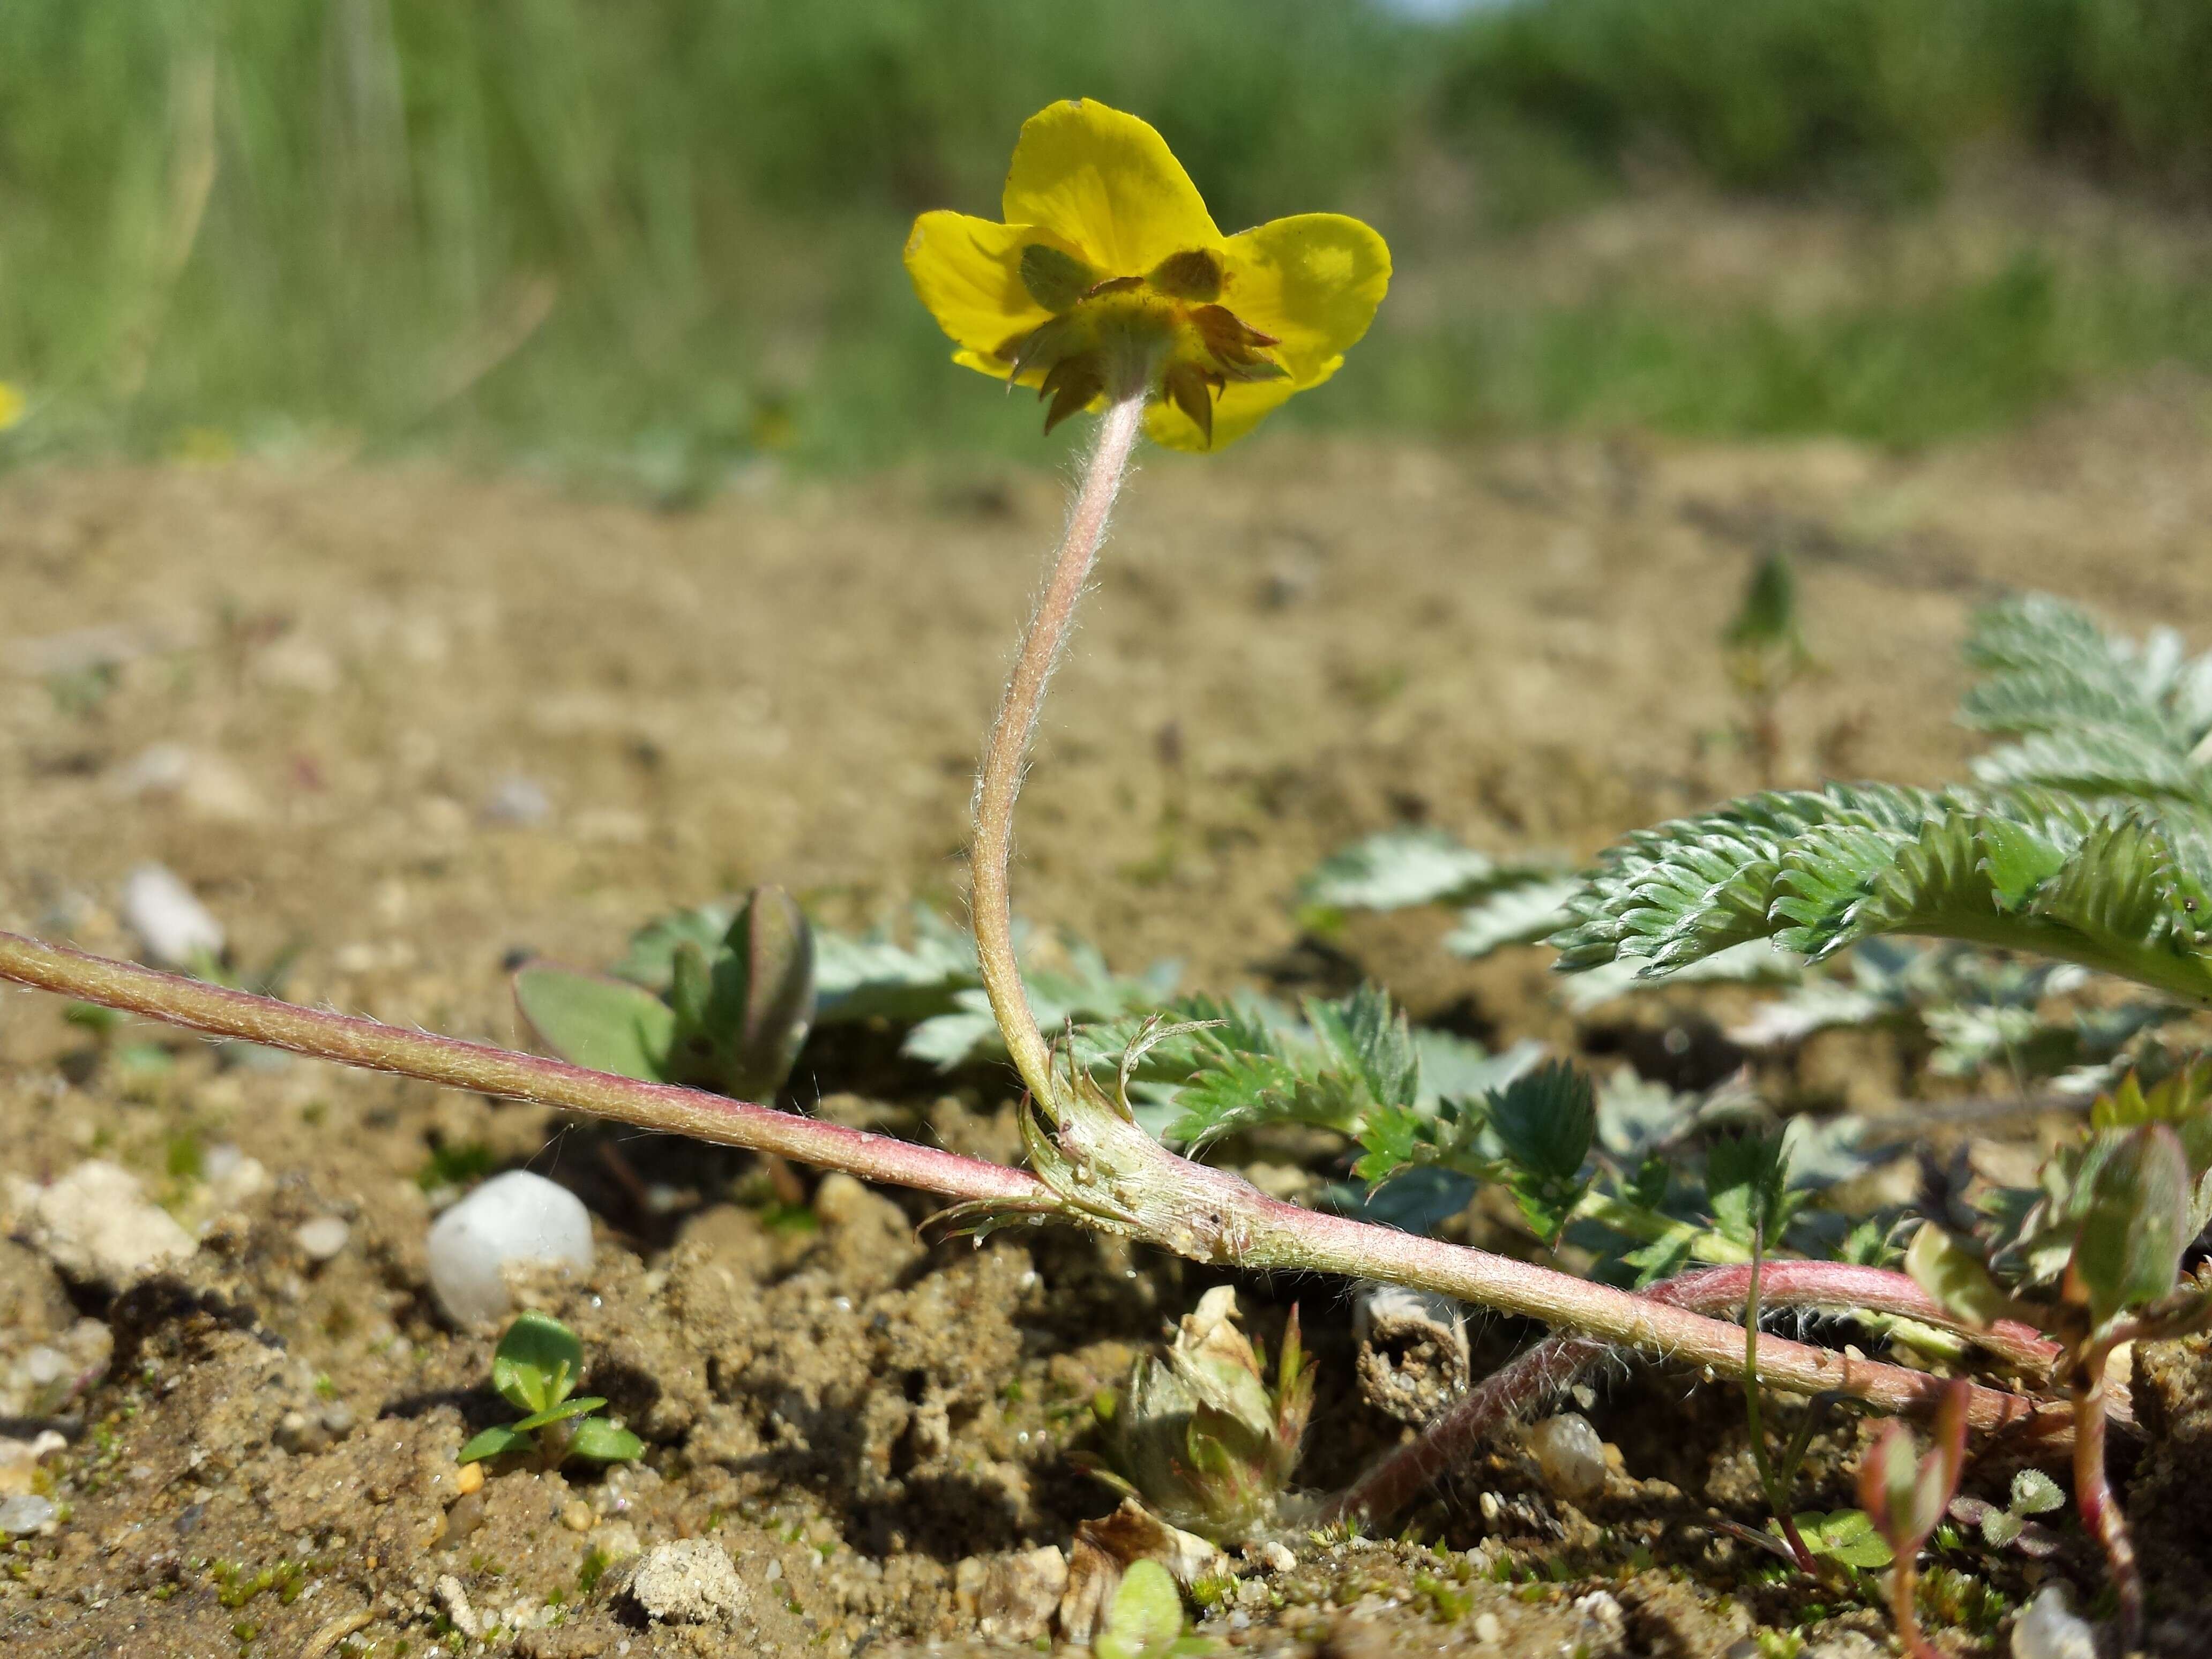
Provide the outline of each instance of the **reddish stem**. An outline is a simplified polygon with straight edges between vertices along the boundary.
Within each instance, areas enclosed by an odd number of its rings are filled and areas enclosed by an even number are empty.
[[[1478,1384],[1418,1437],[1396,1449],[1326,1507],[1325,1521],[1356,1515],[1378,1522],[1396,1512],[1431,1480],[1465,1458],[1499,1425],[1570,1385],[1584,1369],[1603,1358],[1613,1345],[1580,1335],[1558,1335],[1541,1341]],[[1894,1315],[1956,1329],[1955,1321],[1918,1285],[1901,1273],[1846,1264],[1786,1261],[1765,1263],[1760,1278],[1761,1297],[1769,1306],[1823,1307]],[[1642,1294],[1650,1299],[1701,1312],[1722,1312],[1743,1304],[1750,1285],[1751,1268],[1746,1264],[1704,1268],[1651,1285]],[[2033,1438],[2055,1439],[2069,1427],[2058,1409],[2033,1406],[2018,1396],[1977,1385],[1969,1412],[1978,1427],[2016,1423]],[[2047,1370],[2060,1350],[2022,1324],[2002,1321],[1990,1330],[1964,1332],[2015,1364]],[[1942,1396],[1932,1390],[1921,1405],[1931,1412]]]
[[[1917,1603],[1917,1561],[1911,1553],[1899,1553],[1891,1575],[1891,1602],[1894,1624],[1900,1643],[1910,1659],[1946,1659],[1927,1639],[1918,1623]]]
[[[586,1071],[561,1062],[285,1004],[0,933],[0,977],[140,1013],[191,1029],[473,1091],[585,1112],[647,1128],[769,1152],[870,1179],[922,1188],[1000,1209],[1051,1214],[1114,1230],[1198,1260],[1230,1267],[1329,1273],[1414,1285],[1504,1312],[1594,1333],[1603,1341],[1733,1370],[1741,1361],[1741,1328],[1701,1316],[1667,1295],[1638,1296],[1522,1261],[1289,1205],[1261,1194],[1238,1176],[1173,1157],[1129,1121],[1107,1112],[1062,1128],[1063,1139],[1080,1133],[1082,1166],[1070,1165],[1071,1194],[1060,1194],[1028,1173],[704,1093]],[[1894,1413],[1933,1408],[1941,1385],[1923,1374],[1778,1339],[1762,1348],[1761,1379],[1803,1394],[1837,1390]],[[1986,1429],[2035,1419],[2036,1401],[1984,1388],[1972,1402],[1977,1425]],[[1848,1288],[1869,1270],[1788,1263],[1792,1275],[1843,1275],[1824,1300],[1856,1301]]]
[[[2106,1392],[2105,1371],[2111,1349],[2102,1345],[2090,1347],[2069,1376],[2075,1422],[2074,1471],[2076,1505],[2085,1528],[2104,1550],[2118,1601],[2119,1651],[2131,1653],[2137,1645],[2142,1621],[2143,1590],[2140,1571],[2123,1510],[2110,1485],[2106,1462]]]

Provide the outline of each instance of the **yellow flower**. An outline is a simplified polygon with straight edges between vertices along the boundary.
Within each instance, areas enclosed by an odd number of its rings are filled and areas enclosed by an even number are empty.
[[[27,400],[18,388],[6,380],[0,380],[0,432],[3,432],[18,424],[24,417],[27,410]]]
[[[1054,103],[1024,124],[1004,191],[1002,223],[945,210],[918,218],[905,249],[905,263],[921,299],[957,346],[956,362],[1037,390],[1051,401],[1045,428],[1113,395],[1142,388],[1151,398],[1146,428],[1158,443],[1199,451],[1232,442],[1295,392],[1326,381],[1367,328],[1389,283],[1391,263],[1383,239],[1360,221],[1329,213],[1285,217],[1225,238],[1162,137],[1146,122],[1091,100]]]

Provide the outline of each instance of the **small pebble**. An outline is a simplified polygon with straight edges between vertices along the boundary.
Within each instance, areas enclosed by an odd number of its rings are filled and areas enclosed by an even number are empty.
[[[293,1238],[304,1254],[314,1261],[328,1261],[343,1252],[349,1241],[349,1226],[342,1218],[325,1214],[306,1221],[294,1230]]]
[[[191,967],[200,957],[220,957],[227,939],[222,926],[178,877],[163,866],[150,863],[138,866],[126,878],[121,896],[121,920],[137,938],[148,955],[159,963],[175,967]]]
[[[1530,1431],[1530,1443],[1546,1484],[1557,1494],[1572,1500],[1588,1499],[1603,1490],[1607,1471],[1604,1445],[1595,1427],[1583,1415],[1570,1413],[1559,1414],[1537,1423]]]
[[[466,1538],[483,1524],[486,1503],[481,1491],[471,1491],[456,1501],[447,1511],[447,1540],[456,1543]]]
[[[295,1455],[312,1455],[327,1449],[331,1443],[331,1437],[321,1423],[301,1411],[292,1410],[283,1414],[273,1432],[272,1438],[279,1448]]]
[[[456,1630],[472,1640],[480,1634],[479,1622],[464,1588],[456,1577],[449,1574],[441,1576],[434,1583],[434,1593],[447,1609],[447,1615]]]
[[[122,1290],[160,1267],[191,1255],[198,1247],[166,1211],[145,1200],[137,1179],[113,1162],[95,1159],[79,1164],[58,1181],[38,1192],[31,1202],[27,1229],[32,1244],[67,1277]]]
[[[667,1623],[704,1624],[724,1622],[744,1613],[750,1599],[724,1547],[710,1539],[695,1539],[658,1545],[646,1553],[629,1578],[629,1595],[651,1620]]]
[[[477,1462],[463,1465],[458,1474],[456,1480],[457,1491],[463,1497],[477,1492],[484,1486],[485,1474],[483,1462]]]
[[[552,814],[552,805],[544,787],[527,776],[512,775],[500,781],[483,805],[482,817],[489,823],[531,828],[545,823]]]
[[[1486,1611],[1476,1614],[1472,1629],[1479,1643],[1494,1646],[1503,1641],[1504,1631],[1502,1622],[1494,1613]]]
[[[588,1531],[593,1523],[595,1517],[590,1506],[579,1499],[571,1499],[562,1508],[561,1514],[562,1524],[569,1530],[579,1533]]]
[[[35,1533],[55,1519],[58,1510],[56,1504],[47,1498],[33,1493],[9,1498],[0,1503],[0,1535],[16,1536]]]
[[[2068,1595],[2061,1585],[2047,1585],[2021,1614],[2013,1628],[2010,1643],[2013,1659],[2098,1659],[2094,1628],[2071,1610]]]
[[[580,1201],[564,1188],[531,1172],[519,1170],[495,1176],[443,1212],[428,1231],[428,1272],[434,1294],[449,1317],[464,1328],[495,1322],[510,1311],[513,1303],[502,1274],[508,1265],[545,1264],[589,1271],[594,1259],[589,1214]]]

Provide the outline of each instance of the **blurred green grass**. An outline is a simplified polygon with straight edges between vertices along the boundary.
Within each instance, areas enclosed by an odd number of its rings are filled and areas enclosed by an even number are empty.
[[[2200,0],[1532,0],[1432,27],[1349,0],[1131,0],[1087,9],[992,0],[138,0],[125,7],[16,0],[0,10],[0,373],[35,400],[0,455],[341,446],[376,453],[428,447],[626,478],[679,499],[766,448],[837,468],[950,449],[1038,455],[1035,412],[954,369],[897,265],[905,218],[933,204],[989,211],[1019,120],[1051,98],[1084,93],[1142,112],[1166,132],[1227,226],[1315,207],[1360,212],[1391,237],[1407,292],[1328,392],[1292,405],[1292,423],[1441,432],[1629,423],[1717,435],[1831,432],[1907,445],[2001,425],[2080,386],[2167,360],[2212,368],[2212,272],[2169,236],[2059,235],[2032,211],[2001,246],[1932,281],[1872,261],[1818,307],[1652,265],[1597,287],[1512,276],[1512,251],[1573,215],[1601,215],[1655,189],[1680,192],[1716,223],[1808,201],[1895,222],[1931,215],[1988,161],[2130,199],[2129,223],[2190,225],[2212,189],[2212,8]],[[1443,276],[1468,249],[1504,251],[1482,282]]]

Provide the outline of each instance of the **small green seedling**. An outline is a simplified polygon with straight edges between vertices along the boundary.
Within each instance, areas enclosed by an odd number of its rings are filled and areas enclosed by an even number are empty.
[[[1964,1466],[1970,1384],[1956,1379],[1949,1386],[1936,1418],[1933,1448],[1925,1458],[1917,1455],[1909,1431],[1895,1419],[1883,1424],[1859,1468],[1860,1500],[1873,1528],[1894,1555],[1891,1587],[1892,1610],[1900,1643],[1911,1659],[1941,1659],[1919,1630],[1916,1600],[1917,1557],[1948,1510]]]
[[[556,1463],[573,1455],[599,1462],[629,1462],[641,1457],[644,1449],[640,1438],[609,1419],[591,1415],[608,1402],[602,1397],[570,1397],[581,1373],[582,1349],[579,1337],[562,1322],[541,1313],[527,1310],[518,1316],[501,1338],[493,1360],[493,1384],[500,1395],[525,1416],[514,1423],[486,1429],[464,1445],[457,1460],[463,1464],[488,1460],[509,1452],[538,1449]],[[535,1437],[545,1430],[544,1446]]]
[[[1721,636],[1728,672],[1747,711],[1744,737],[1759,768],[1762,784],[1771,786],[1779,765],[1781,738],[1778,709],[1781,696],[1814,666],[1800,631],[1796,572],[1786,552],[1778,549],[1766,555],[1753,570],[1738,611]]]
[[[815,943],[811,927],[797,905],[780,887],[756,888],[719,935],[671,927],[659,942],[667,953],[665,995],[627,980],[531,963],[514,975],[514,993],[523,1017],[546,1046],[575,1064],[638,1079],[704,1087],[742,1100],[772,1101],[794,1065],[815,1014]]]
[[[1214,1651],[1216,1644],[1208,1638],[1184,1635],[1184,1611],[1181,1595],[1166,1568],[1155,1560],[1145,1559],[1133,1563],[1125,1573],[1109,1608],[1105,1627],[1096,1638],[1092,1650],[1097,1659],[1194,1659]]]
[[[1792,1520],[1799,1535],[1812,1557],[1853,1570],[1876,1570],[1891,1565],[1895,1555],[1889,1543],[1881,1535],[1872,1517],[1863,1510],[1850,1509],[1830,1512],[1808,1511],[1797,1513]]]
[[[2060,1542],[2056,1534],[2031,1517],[2057,1510],[2063,1505],[2065,1497],[2057,1482],[2039,1469],[2024,1468],[2014,1474],[2007,1505],[2001,1507],[1979,1498],[1962,1496],[1953,1500],[1948,1512],[1954,1520],[1978,1528],[1984,1543],[1993,1549],[2014,1547],[2026,1555],[2040,1558],[2055,1553]]]

